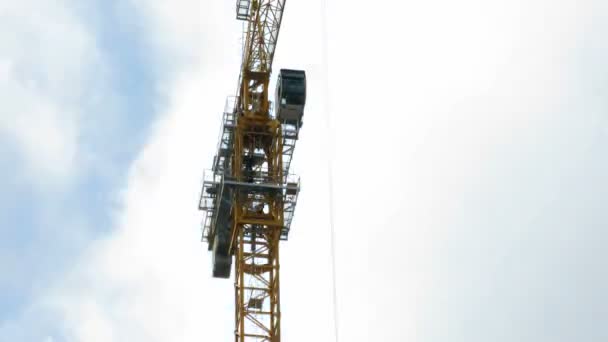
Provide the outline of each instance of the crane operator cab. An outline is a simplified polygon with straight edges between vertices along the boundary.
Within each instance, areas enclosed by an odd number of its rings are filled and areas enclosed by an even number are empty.
[[[276,118],[283,123],[295,124],[298,128],[302,126],[302,120],[306,97],[306,80],[305,71],[299,70],[281,69],[278,77],[276,90],[275,109]]]

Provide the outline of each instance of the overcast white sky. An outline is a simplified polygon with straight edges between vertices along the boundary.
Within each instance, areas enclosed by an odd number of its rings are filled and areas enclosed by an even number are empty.
[[[333,157],[340,341],[484,342],[488,341],[563,342],[608,340],[608,209],[608,157],[608,2],[602,0],[460,1],[375,2],[328,0],[328,31],[322,32],[322,0],[288,0],[274,66],[307,70],[308,102],[292,170],[302,176],[302,190],[289,241],[282,245],[282,282],[283,341],[334,341],[330,268],[327,159]],[[0,234],[0,341],[48,342],[147,341],[230,341],[233,331],[233,281],[211,279],[210,256],[200,239],[201,212],[196,211],[203,169],[211,167],[225,97],[235,92],[240,60],[241,24],[234,19],[234,1],[186,0],[72,1],[0,0],[0,187]],[[322,42],[328,40],[328,76],[323,73]],[[329,93],[324,94],[324,78],[329,76]]]

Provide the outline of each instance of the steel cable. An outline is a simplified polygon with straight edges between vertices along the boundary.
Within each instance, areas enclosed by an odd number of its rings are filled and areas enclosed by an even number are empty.
[[[335,136],[332,131],[330,100],[329,82],[328,53],[328,0],[323,0],[321,17],[322,25],[321,39],[322,43],[322,65],[324,76],[324,85],[325,99],[324,104],[326,123],[327,145],[328,149],[327,154],[328,188],[329,214],[330,234],[331,269],[332,277],[333,311],[334,321],[334,329],[335,341],[339,342],[339,326],[338,309],[336,257],[334,211],[334,195],[333,172],[334,144],[333,137]]]

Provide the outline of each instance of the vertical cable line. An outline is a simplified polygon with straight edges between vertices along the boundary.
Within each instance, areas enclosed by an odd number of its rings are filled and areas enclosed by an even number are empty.
[[[334,213],[333,163],[334,153],[334,145],[331,120],[329,82],[328,53],[328,0],[322,0],[323,3],[321,16],[322,28],[322,65],[324,76],[324,85],[325,99],[324,107],[326,122],[326,131],[328,142],[327,162],[328,182],[330,236],[330,240],[332,283],[333,305],[334,327],[335,342],[339,341],[338,307],[336,267],[336,257]]]

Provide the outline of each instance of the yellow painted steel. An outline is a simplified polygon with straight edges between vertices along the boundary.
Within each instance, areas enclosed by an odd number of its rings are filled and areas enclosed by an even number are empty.
[[[268,191],[264,193],[256,193],[244,188],[237,188],[234,200],[234,222],[231,246],[234,250],[236,268],[235,279],[235,319],[236,323],[235,334],[235,342],[256,341],[280,342],[280,307],[279,276],[280,265],[279,260],[279,245],[281,230],[283,226],[283,197],[280,191]],[[282,161],[282,137],[280,124],[268,116],[244,116],[239,117],[235,133],[233,174],[238,182],[247,182],[247,169],[243,167],[244,157],[251,156],[257,150],[264,150],[265,177],[267,184],[280,186],[283,182]]]
[[[256,341],[280,342],[280,326],[281,319],[279,281],[279,246],[281,230],[284,225],[284,208],[282,195],[278,192],[255,193],[245,188],[236,189],[233,206],[233,223],[231,248],[235,256],[235,342]],[[252,158],[255,152],[263,151],[264,159],[261,170],[267,184],[279,186],[283,184],[282,156],[283,152],[281,126],[277,120],[271,118],[269,110],[269,84],[273,58],[281,23],[285,0],[254,0],[251,4],[245,36],[237,106],[238,117],[235,133],[232,176],[239,182],[248,182],[246,172],[253,172],[245,167],[245,158]]]
[[[277,42],[285,4],[285,0],[253,0],[250,7],[243,49],[243,56],[239,86],[239,106],[245,114],[268,115],[269,108],[268,89],[274,54]]]
[[[204,184],[200,208],[208,211],[204,234],[210,244],[210,249],[220,257],[235,256],[235,342],[280,342],[281,334],[279,243],[283,233],[286,234],[297,195],[300,183],[288,183],[286,175],[297,134],[285,128],[287,135],[283,135],[281,122],[271,116],[268,90],[274,54],[277,42],[285,4],[285,0],[237,0],[237,19],[246,20],[242,60],[235,106],[226,113],[230,119],[224,123],[220,146],[214,165],[214,179]],[[219,240],[215,234],[226,231],[230,227],[229,239]],[[229,211],[224,203],[224,195],[233,202]],[[222,224],[218,224],[218,208],[223,208]],[[221,248],[212,244],[222,240]],[[287,191],[287,186],[298,186]],[[286,219],[286,202],[289,208]],[[229,241],[228,251],[223,250]],[[283,150],[283,141],[288,148]],[[223,267],[221,263],[213,267]],[[283,154],[286,160],[284,165]]]

